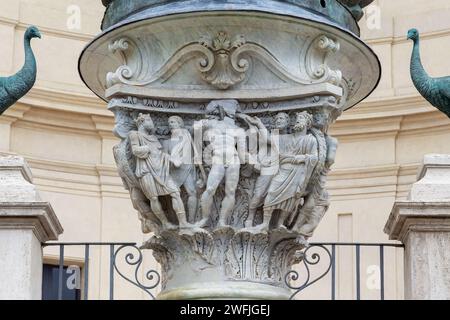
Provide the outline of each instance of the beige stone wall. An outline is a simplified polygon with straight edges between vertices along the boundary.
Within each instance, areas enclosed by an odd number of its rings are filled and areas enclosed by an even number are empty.
[[[111,149],[116,140],[112,135],[113,117],[102,102],[86,89],[79,78],[77,70],[77,59],[84,45],[98,32],[103,10],[100,0],[11,0],[0,2],[0,34],[2,41],[0,52],[0,75],[13,74],[23,63],[22,37],[26,26],[36,24],[43,32],[43,39],[32,42],[38,59],[38,78],[35,88],[13,108],[0,118],[0,152],[22,154],[31,165],[35,181],[44,199],[51,202],[65,229],[60,241],[128,241],[141,243],[143,239],[136,215],[115,171]],[[409,76],[410,42],[406,40],[406,32],[411,27],[417,27],[422,31],[423,63],[432,76],[450,75],[450,61],[447,57],[450,50],[450,4],[448,0],[377,0],[381,10],[381,29],[369,30],[365,18],[361,22],[363,37],[379,55],[383,68],[382,82],[376,92],[364,102],[345,113],[331,129],[331,133],[340,139],[337,161],[329,181],[332,204],[331,208],[313,240],[317,242],[387,242],[387,236],[383,234],[383,228],[395,199],[405,198],[411,185],[415,180],[417,168],[425,153],[450,153],[450,121],[424,101],[415,90]],[[90,298],[108,298],[108,250],[91,250]],[[403,299],[402,250],[386,250],[386,298]],[[342,248],[337,266],[338,298],[351,298],[355,296],[355,281],[354,252]],[[365,285],[371,278],[371,266],[377,265],[377,250],[364,253],[361,276],[363,298],[377,298],[380,292]],[[144,294],[116,278],[116,298],[144,298]],[[302,298],[329,298],[329,277],[303,294]],[[70,15],[67,10],[70,5],[78,5],[81,11],[81,29],[69,29],[66,22]],[[66,249],[67,259],[77,264],[83,256],[83,249]],[[45,249],[47,259],[52,259],[58,253],[54,250]]]

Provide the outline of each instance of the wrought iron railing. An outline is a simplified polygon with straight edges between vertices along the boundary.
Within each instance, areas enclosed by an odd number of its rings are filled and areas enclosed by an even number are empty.
[[[143,255],[141,250],[137,247],[136,243],[47,243],[43,247],[59,247],[59,259],[58,296],[58,300],[63,300],[63,275],[65,263],[65,247],[84,247],[84,257],[83,276],[84,280],[83,293],[83,299],[88,301],[89,285],[89,268],[90,252],[92,247],[105,247],[109,248],[109,299],[114,301],[114,293],[115,275],[117,274],[123,279],[145,292],[151,299],[155,299],[155,295],[153,291],[159,286],[161,278],[159,272],[152,269],[145,272],[144,278],[154,283],[150,285],[144,285],[139,278],[139,271],[143,262]],[[123,261],[128,265],[134,267],[134,271],[132,277],[128,276],[121,271],[118,264],[118,255],[126,249],[130,249],[135,252],[127,252]]]
[[[385,300],[385,248],[404,248],[401,244],[379,243],[313,243],[300,253],[300,266],[286,274],[285,283],[292,291],[291,299],[295,299],[303,291],[322,280],[331,273],[330,282],[330,300],[337,300],[337,280],[336,273],[337,249],[342,248],[353,248],[355,256],[356,284],[356,300],[361,300],[361,249],[369,247],[378,248],[378,258],[380,274],[379,280],[380,290],[379,299]],[[162,280],[158,271],[152,269],[144,272],[144,279],[151,282],[151,286],[142,283],[139,277],[139,271],[142,271],[143,256],[142,252],[135,243],[47,243],[44,247],[59,247],[58,268],[58,300],[63,300],[63,275],[65,263],[65,247],[84,247],[84,257],[83,276],[84,280],[83,299],[88,301],[89,285],[89,268],[90,252],[92,247],[109,247],[109,299],[114,301],[114,288],[116,275],[145,292],[150,299],[155,299],[157,289]],[[134,268],[133,275],[129,276],[120,270],[118,258],[120,252],[128,250],[134,251],[125,254],[124,259],[125,264]],[[320,264],[324,271],[315,277],[312,276],[312,269]]]
[[[294,291],[290,298],[293,299],[301,292],[324,278],[331,272],[330,282],[330,296],[331,300],[336,300],[336,269],[337,249],[345,247],[354,248],[355,257],[356,283],[356,300],[362,300],[361,289],[361,249],[369,247],[378,248],[379,254],[378,256],[379,262],[378,266],[380,271],[379,283],[380,287],[380,300],[385,300],[385,248],[403,248],[404,246],[400,244],[381,243],[313,243],[301,253],[301,265],[305,271],[302,273],[294,269],[288,273],[285,278],[285,282],[288,287]],[[314,278],[311,275],[311,267],[316,266],[323,261],[324,255],[326,258],[324,271]],[[292,282],[299,282],[301,283],[293,286]],[[315,251],[322,250],[322,255]],[[304,277],[303,281],[299,280]]]

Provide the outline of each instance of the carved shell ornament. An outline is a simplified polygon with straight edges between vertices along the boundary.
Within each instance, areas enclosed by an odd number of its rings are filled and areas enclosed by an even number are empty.
[[[108,72],[105,85],[109,88],[116,84],[124,84],[132,86],[145,86],[157,83],[163,83],[169,79],[185,64],[193,59],[197,59],[196,68],[205,82],[217,89],[225,90],[242,82],[246,79],[247,72],[251,67],[251,59],[258,60],[280,79],[286,82],[307,85],[327,82],[339,86],[342,81],[342,73],[338,70],[332,70],[327,64],[328,55],[338,52],[340,47],[338,42],[324,35],[314,38],[309,46],[305,57],[307,69],[302,76],[295,75],[286,68],[274,55],[261,45],[246,40],[244,35],[229,36],[227,32],[222,31],[214,36],[204,35],[196,42],[191,42],[177,50],[157,71],[150,75],[141,75],[143,57],[141,53],[134,66],[128,65],[127,52],[133,50],[139,51],[132,40],[123,38],[112,41],[108,49],[115,54],[119,54],[123,64],[114,72]]]
[[[245,74],[249,67],[249,62],[245,59],[238,60],[238,56],[236,55],[237,49],[245,45],[246,41],[243,35],[236,36],[234,40],[231,40],[226,32],[220,32],[216,37],[212,39],[204,35],[200,40],[199,43],[213,52],[214,58],[212,61],[205,59],[200,59],[200,66],[204,69],[200,69],[200,71],[204,80],[213,86],[219,89],[227,89],[232,86],[243,81],[245,78]]]

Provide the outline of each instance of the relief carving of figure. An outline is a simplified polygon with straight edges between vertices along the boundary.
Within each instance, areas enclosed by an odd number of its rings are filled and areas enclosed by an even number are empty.
[[[181,198],[179,189],[175,181],[170,175],[170,156],[162,151],[163,148],[159,140],[153,133],[155,129],[152,119],[149,115],[140,114],[136,121],[138,131],[130,131],[129,138],[132,153],[136,158],[136,175],[142,191],[150,202],[151,209],[161,222],[164,228],[171,229],[177,228],[168,221],[161,204],[159,200],[159,196],[170,196],[172,201],[172,206],[178,218],[180,227],[188,227],[184,205]]]
[[[141,222],[142,233],[158,232],[161,227],[160,221],[151,210],[148,200],[141,190],[139,183],[132,168],[133,164],[135,164],[128,150],[126,140],[120,144],[115,146],[113,150],[114,155],[117,165],[119,175],[122,179],[125,189],[129,191],[133,207],[138,213],[138,217]]]
[[[116,136],[122,140],[118,145],[114,146],[113,151],[114,157],[116,162],[119,175],[121,178],[124,185],[125,189],[129,191],[133,207],[138,213],[138,217],[141,222],[142,232],[144,233],[159,232],[161,228],[161,222],[152,211],[148,200],[142,191],[138,180],[135,174],[136,165],[136,161],[131,151],[128,135],[130,131],[136,129],[136,125],[132,118],[128,116],[128,113],[122,111],[116,112],[116,124],[113,131]]]
[[[188,196],[187,206],[189,219],[190,222],[194,222],[198,207],[197,184],[197,178],[196,169],[194,163],[194,143],[190,132],[184,128],[184,122],[182,118],[178,116],[171,116],[168,120],[169,128],[171,132],[171,138],[169,142],[169,152],[171,159],[171,165],[170,174],[179,189],[183,186]]]
[[[279,153],[284,151],[284,147],[288,145],[287,141],[289,137],[288,131],[290,122],[290,118],[288,114],[281,112],[276,115],[274,121],[274,127],[275,129],[270,136],[267,129],[259,118],[246,116],[243,118],[251,128],[255,128],[258,133],[259,150],[256,163],[254,167],[256,171],[260,173],[255,183],[253,194],[249,204],[249,214],[245,223],[245,227],[249,228],[253,227],[255,216],[258,208],[262,207],[269,190],[270,185],[273,178],[278,172],[279,168]]]
[[[161,281],[163,286],[172,285],[175,273],[180,272],[189,278],[202,277],[202,272],[215,273],[225,281],[233,280],[284,285],[292,265],[301,260],[297,250],[303,250],[329,206],[328,192],[325,187],[327,176],[336,156],[337,140],[327,135],[327,128],[336,109],[324,105],[312,115],[306,111],[300,112],[303,106],[294,106],[288,113],[255,108],[249,116],[241,112],[237,100],[216,100],[206,105],[197,105],[195,114],[180,110],[178,114],[169,117],[162,111],[151,111],[144,105],[138,105],[133,109],[115,107],[116,122],[115,135],[122,140],[114,149],[118,172],[131,196],[133,206],[138,212],[144,233],[155,233],[142,247],[152,250],[163,271]]]
[[[272,178],[269,188],[267,196],[264,203],[264,214],[262,224],[256,227],[258,231],[268,231],[271,219],[275,211],[281,212],[274,223],[276,228],[285,228],[284,223],[290,214],[297,211],[306,193],[309,180],[314,170],[318,160],[318,154],[317,139],[307,131],[312,127],[312,116],[306,112],[301,112],[296,115],[296,121],[293,130],[294,132],[283,142],[284,146],[280,151],[279,158],[280,165],[278,173]]]
[[[305,204],[299,211],[298,219],[293,229],[300,234],[300,240],[305,241],[311,236],[321,221],[329,207],[329,195],[326,189],[327,176],[335,160],[338,143],[337,139],[326,134],[330,121],[330,111],[324,110],[321,112],[315,113],[313,119],[313,127],[312,131],[321,143],[325,145],[326,150],[325,154],[324,161],[319,161],[317,171],[318,169],[317,178],[311,179],[309,188],[310,192],[305,198]]]
[[[201,197],[202,218],[201,225],[205,225],[209,218],[215,195],[222,180],[225,180],[225,194],[220,209],[218,226],[223,227],[228,225],[228,221],[234,209],[235,203],[235,196],[239,181],[240,171],[241,164],[245,163],[246,151],[246,138],[245,131],[236,125],[235,120],[239,105],[237,101],[233,100],[220,100],[212,101],[206,108],[206,118],[195,123],[195,131],[200,129],[204,132],[203,139],[208,145],[204,153],[206,159],[210,159],[211,168],[206,183],[206,188]]]

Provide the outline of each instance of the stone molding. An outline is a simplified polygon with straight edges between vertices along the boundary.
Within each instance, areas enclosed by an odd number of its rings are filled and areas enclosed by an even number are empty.
[[[394,205],[384,231],[388,234],[392,240],[407,241],[408,233],[412,231],[443,232],[449,231],[450,225],[450,155],[430,154],[424,156],[424,160],[418,171],[416,184],[414,183],[406,201],[397,201]]]
[[[21,202],[17,203],[11,202],[0,202],[0,229],[21,230],[27,229],[32,230],[37,239],[42,243],[52,240],[58,240],[58,236],[63,233],[63,229],[49,202]]]
[[[438,169],[444,169],[450,167],[450,155],[429,154],[431,155],[425,155],[423,163],[421,166],[417,176],[417,182],[424,178],[428,174],[434,174],[435,169],[439,170],[435,176],[441,176],[443,172]],[[444,182],[449,183],[446,178]]]
[[[31,172],[24,158],[19,156],[0,156],[0,237],[1,241],[0,252],[5,261],[0,262],[0,299],[41,300],[42,294],[42,278],[43,262],[42,243],[52,240],[57,240],[63,229],[50,203],[41,200],[40,196],[33,182]]]
[[[362,74],[369,73],[377,77],[379,65],[368,48],[358,41],[325,26],[314,28],[312,24],[297,20],[244,12],[239,12],[239,18],[223,13],[212,16],[193,13],[185,14],[183,19],[169,16],[154,21],[150,19],[135,26],[114,29],[105,37],[98,37],[86,48],[80,60],[80,71],[83,78],[97,95],[109,101],[113,96],[136,95],[169,99],[173,97],[187,100],[196,99],[204,102],[216,99],[262,99],[270,101],[292,99],[319,91],[342,99],[342,108],[346,109],[363,99],[376,83],[375,79],[366,82],[362,80]],[[231,39],[239,35],[239,41],[225,41],[232,49],[226,48],[219,53],[209,44],[215,41],[198,41],[206,37],[213,38],[222,32],[227,33]],[[283,33],[283,43],[289,43],[289,56],[276,45]],[[175,37],[172,31],[153,32],[157,30],[179,29],[180,37]],[[246,27],[253,22],[264,32],[255,33],[254,29]],[[98,62],[94,61],[100,52],[104,59]],[[221,21],[220,27],[213,24],[219,16]],[[165,42],[165,46],[144,44]],[[272,23],[278,18],[281,23]],[[230,76],[234,79],[223,80]],[[245,79],[239,77],[245,73]],[[196,21],[195,25],[188,21]],[[144,66],[143,61],[149,65]],[[192,77],[187,76],[192,72]]]
[[[63,229],[50,203],[42,201],[33,183],[32,175],[27,163],[23,157],[15,156],[2,156],[0,160],[0,230],[33,230],[36,237],[41,243],[51,240],[57,240]]]
[[[385,226],[384,232],[388,234],[391,240],[397,240],[403,243],[407,241],[410,232],[450,232],[450,202],[424,202],[402,201],[397,201]]]
[[[376,134],[409,135],[420,135],[424,134],[431,135],[447,132],[449,128],[447,119],[433,108],[428,106],[420,97],[402,97],[393,99],[365,102],[349,112],[341,115],[329,132],[343,141],[349,141],[373,138]],[[92,107],[91,103],[85,104],[78,95],[61,94],[52,106],[41,100],[29,104],[35,107],[32,112],[46,112],[46,119],[63,114],[67,114],[67,119],[74,119],[74,114],[93,114],[92,117],[77,118],[70,123],[66,123],[64,127],[57,128],[52,125],[37,122],[32,115],[28,115],[29,106],[19,103],[5,113],[8,123],[13,123],[12,132],[15,126],[29,128],[38,126],[41,130],[57,131],[83,135],[87,134],[110,138],[110,133],[115,125],[112,114],[107,110]],[[99,99],[93,98],[92,105]],[[48,112],[48,108],[53,109],[49,114]],[[28,102],[28,96],[23,100]],[[77,103],[83,107],[76,107]],[[66,99],[63,104],[61,99]],[[88,125],[91,130],[86,130]],[[83,130],[79,126],[83,124]]]
[[[26,162],[24,158],[16,156],[9,156],[1,158],[0,169],[1,171],[5,171],[5,170],[14,172],[15,171],[19,172],[22,176],[28,183],[32,183],[33,179],[31,171]]]
[[[34,181],[40,190],[61,193],[83,195],[93,197],[106,196],[128,198],[128,192],[124,189],[115,165],[91,165],[82,163],[52,160],[26,156],[27,161],[34,170]],[[387,197],[406,198],[412,184],[415,180],[419,163],[412,164],[371,166],[356,168],[337,168],[330,172],[328,184],[330,195],[336,200],[359,199],[369,197]]]
[[[236,281],[231,283],[216,282],[202,283],[203,287],[199,288],[199,286],[188,286],[166,291],[157,297],[160,300],[188,300],[215,299],[226,300],[233,296],[233,299],[253,300],[286,300],[289,296],[289,291],[284,289],[263,284],[240,281]]]
[[[18,108],[28,108],[32,107],[49,109],[62,112],[69,112],[92,115],[103,116],[113,118],[110,112],[100,107],[102,101],[91,94],[83,94],[38,87],[34,87],[29,94],[13,107],[8,110],[5,114],[14,117],[18,117],[8,112],[18,110]],[[385,97],[369,98],[358,105],[359,106],[344,114],[338,119],[337,124],[357,120],[371,118],[388,118],[392,116],[407,116],[416,114],[421,115],[425,113],[434,114],[438,114],[434,107],[428,106],[425,100],[419,94],[405,95]]]
[[[413,185],[406,201],[396,201],[383,231],[388,234],[390,239],[401,241],[405,246],[404,264],[405,280],[405,299],[423,300],[436,299],[448,300],[450,296],[450,279],[448,271],[450,260],[448,248],[450,241],[450,155],[427,154],[417,176],[417,181]]]

